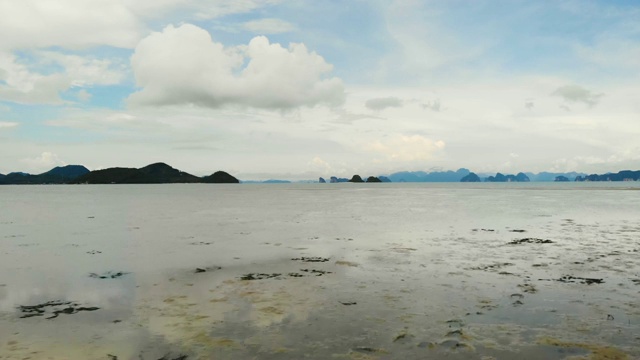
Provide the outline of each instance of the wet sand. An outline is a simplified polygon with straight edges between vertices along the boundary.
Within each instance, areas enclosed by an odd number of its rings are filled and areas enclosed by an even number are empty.
[[[14,211],[0,214],[0,359],[438,359],[640,359],[640,206],[625,188],[509,187],[420,186],[411,184],[319,185],[272,186],[142,186],[0,187],[0,195],[14,205]]]

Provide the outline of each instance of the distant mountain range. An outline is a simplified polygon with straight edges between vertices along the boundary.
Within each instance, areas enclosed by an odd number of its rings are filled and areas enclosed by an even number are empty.
[[[549,173],[531,174],[535,181],[549,181],[562,182],[575,181],[579,182],[584,181],[640,181],[640,171],[635,171],[625,170],[617,173],[610,173],[599,175],[596,174],[588,175],[576,173]],[[494,176],[486,177],[484,181],[489,182],[526,182],[533,181],[524,173],[519,173],[516,175],[505,175],[498,173]],[[481,177],[472,172],[460,179],[461,182],[480,182],[482,181]]]
[[[556,181],[556,177],[563,176],[572,180],[579,176],[586,176],[586,174],[577,172],[561,173],[542,172],[540,173],[522,172],[515,175],[504,175],[500,173],[495,174],[481,173],[473,173],[469,170],[465,168],[461,168],[455,171],[438,171],[428,172],[420,171],[410,172],[406,171],[393,173],[387,176],[392,182],[461,182],[464,178],[464,182],[469,182],[473,179],[473,182],[484,181],[492,182],[525,181],[539,182],[550,181]]]
[[[13,172],[6,175],[0,174],[0,185],[5,184],[151,184],[174,183],[240,183],[238,179],[223,171],[218,171],[209,176],[199,177],[176,169],[164,163],[155,163],[141,168],[124,168],[118,167],[92,171],[81,165],[71,165],[55,168],[42,174],[34,175],[22,172]],[[640,171],[623,170],[617,173],[597,174],[589,175],[575,172],[561,173],[542,172],[537,174],[528,172],[521,172],[515,175],[498,173],[494,175],[482,173],[476,174],[465,168],[461,168],[455,171],[413,172],[406,171],[393,173],[386,176],[368,176],[365,181],[359,175],[355,175],[350,179],[331,176],[329,182],[320,177],[317,182],[323,183],[328,182],[334,183],[345,182],[517,182],[574,181],[640,181]],[[266,181],[246,181],[246,183],[263,183],[268,184],[291,183],[287,180],[268,180]]]
[[[394,182],[459,182],[462,178],[470,173],[469,169],[461,168],[456,171],[438,171],[430,172],[418,171],[412,172],[406,171],[393,173],[385,177]]]
[[[86,167],[79,165],[69,165],[62,167],[56,167],[49,171],[38,175],[33,175],[21,172],[15,172],[5,175],[0,174],[0,184],[60,184],[69,183],[83,175],[90,173],[90,172]]]
[[[576,177],[575,181],[640,181],[640,171],[635,171],[625,170],[617,173],[610,173],[599,175],[595,174],[584,176],[580,176]]]
[[[239,183],[238,179],[223,171],[218,171],[209,176],[199,177],[183,172],[164,163],[155,163],[138,169],[134,168],[123,168],[119,167],[93,171],[89,171],[86,167],[79,165],[70,165],[62,167],[57,167],[43,174],[33,175],[22,173],[11,173],[7,175],[0,174],[0,184],[150,184],[173,183]]]

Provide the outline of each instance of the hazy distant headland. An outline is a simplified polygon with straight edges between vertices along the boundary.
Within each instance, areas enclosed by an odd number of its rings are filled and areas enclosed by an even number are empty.
[[[241,181],[237,178],[224,171],[217,171],[207,176],[199,177],[174,168],[164,163],[154,163],[141,168],[132,168],[116,167],[92,171],[81,165],[69,165],[55,168],[44,173],[35,175],[22,172],[13,172],[6,175],[0,174],[0,185],[43,184],[154,184],[177,183],[247,183],[276,184],[289,183],[293,181],[281,179],[272,179],[264,181],[248,180]],[[453,171],[434,171],[430,172],[418,171],[405,171],[384,175],[362,177],[356,173],[350,179],[331,176],[327,179],[321,177],[317,180],[296,181],[306,183],[344,183],[349,182],[354,183],[419,182],[527,182],[612,181],[640,181],[640,171],[623,170],[616,173],[596,174],[589,174],[573,172],[563,173],[540,172],[542,173],[521,172],[515,174],[503,174],[499,172],[494,175],[485,173],[476,173],[464,168]]]
[[[140,168],[124,168],[118,167],[92,171],[81,165],[71,165],[55,168],[42,174],[34,175],[18,172],[11,173],[7,175],[0,174],[0,184],[152,184],[175,183],[240,183],[237,178],[223,171],[218,171],[208,176],[198,177],[174,168],[164,163],[156,163]]]

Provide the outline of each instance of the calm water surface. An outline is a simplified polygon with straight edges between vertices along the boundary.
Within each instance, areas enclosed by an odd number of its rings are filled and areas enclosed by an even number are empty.
[[[0,359],[513,359],[640,359],[640,192],[637,183],[415,184],[147,185],[69,186],[0,186]]]

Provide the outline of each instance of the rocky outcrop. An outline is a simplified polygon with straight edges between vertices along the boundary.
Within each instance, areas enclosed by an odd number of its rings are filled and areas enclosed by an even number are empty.
[[[360,183],[364,182],[362,178],[360,176],[356,174],[357,175],[353,175],[349,182],[356,183]]]
[[[377,177],[373,176],[369,176],[366,181],[368,183],[378,183],[383,182]]]
[[[326,183],[326,180],[324,178],[320,177],[319,178],[319,183]]]
[[[463,177],[460,181],[461,182],[480,182],[482,181],[478,175],[472,172],[467,175]]]
[[[530,180],[527,175],[521,172],[516,175],[508,174],[510,175],[505,175],[497,172],[495,176],[490,176],[484,181],[491,182],[529,182]]]
[[[564,176],[556,176],[555,180],[553,181],[558,182],[566,182],[570,181],[569,178],[568,178]]]
[[[490,176],[485,179],[486,182],[506,182],[506,177],[502,174],[497,172],[495,176]]]
[[[345,178],[338,178],[334,176],[333,175],[330,179],[331,184],[332,183],[335,183],[348,182],[349,180]]]
[[[207,183],[241,183],[238,179],[231,175],[223,171],[218,171],[207,177],[202,177],[202,182]]]
[[[391,179],[387,178],[389,177],[384,176],[380,176],[378,177],[381,181],[382,182],[392,182]]]

